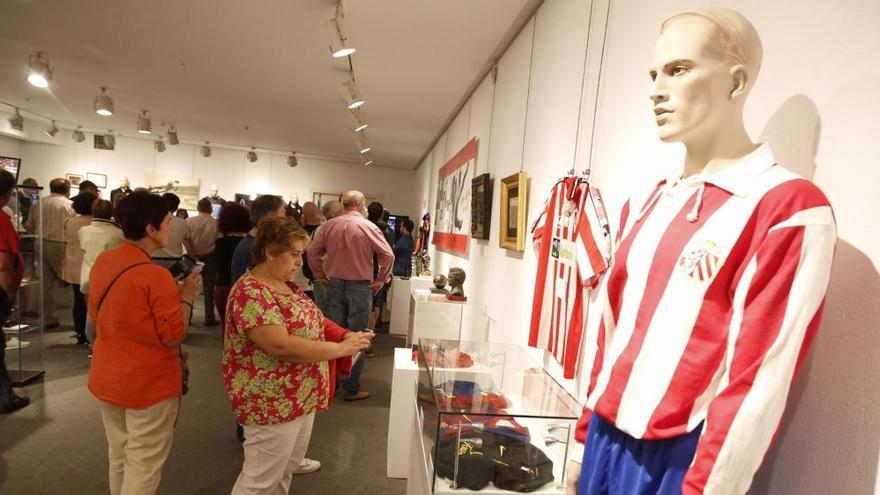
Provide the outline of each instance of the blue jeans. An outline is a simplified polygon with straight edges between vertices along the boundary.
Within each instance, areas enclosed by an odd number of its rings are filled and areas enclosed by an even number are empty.
[[[372,294],[369,281],[351,281],[332,278],[325,299],[326,316],[339,325],[351,331],[363,331],[367,329],[372,306]],[[360,376],[364,367],[365,359],[361,358],[352,368],[351,376],[342,382],[343,389],[347,395],[353,395],[360,391]]]

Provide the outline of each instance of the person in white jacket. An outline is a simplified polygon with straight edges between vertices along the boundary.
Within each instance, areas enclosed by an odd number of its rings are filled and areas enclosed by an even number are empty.
[[[92,213],[93,219],[89,225],[80,229],[78,235],[80,246],[83,252],[83,262],[81,268],[81,282],[80,289],[87,301],[89,290],[89,278],[92,267],[98,256],[104,251],[120,245],[125,239],[121,227],[112,220],[112,203],[106,200],[96,199],[92,205]],[[88,315],[86,325],[86,335],[89,341],[93,346],[96,336],[95,322]]]

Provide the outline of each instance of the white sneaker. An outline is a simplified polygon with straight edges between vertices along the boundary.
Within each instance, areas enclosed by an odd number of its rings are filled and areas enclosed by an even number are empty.
[[[304,458],[297,469],[291,473],[296,475],[305,474],[315,472],[321,468],[321,462],[319,461],[307,458]]]
[[[17,337],[13,337],[6,342],[6,351],[21,349],[25,349],[30,347],[32,343],[25,341],[20,341]]]

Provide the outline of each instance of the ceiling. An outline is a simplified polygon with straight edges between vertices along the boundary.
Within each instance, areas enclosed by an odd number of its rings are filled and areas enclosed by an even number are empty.
[[[265,0],[257,3],[238,0],[155,0],[148,2],[105,0],[0,0],[0,100],[86,129],[108,130],[134,136],[138,112],[145,108],[152,115],[154,134],[162,131],[161,122],[174,123],[182,140],[299,152],[355,160],[359,156],[345,103],[342,83],[347,79],[348,60],[330,57],[326,24],[335,11],[335,0]],[[388,0],[376,1],[348,0],[344,5],[352,44],[359,50],[350,59],[366,103],[362,108],[375,165],[412,170],[460,104],[542,0]],[[33,87],[25,80],[28,56],[38,50],[47,52],[55,75],[49,91]],[[100,117],[93,112],[93,99],[102,85],[108,87],[117,111],[112,117]]]

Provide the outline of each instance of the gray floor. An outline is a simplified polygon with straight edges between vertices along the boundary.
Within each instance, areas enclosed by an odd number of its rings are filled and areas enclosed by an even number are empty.
[[[97,404],[86,387],[89,360],[85,349],[75,345],[69,326],[45,334],[44,360],[45,380],[16,391],[31,396],[32,404],[20,412],[0,417],[0,494],[99,494],[108,492],[106,444]],[[322,461],[324,467],[316,473],[295,477],[291,493],[310,494],[335,494],[340,493],[388,495],[405,493],[405,481],[385,478],[390,385],[394,345],[404,345],[400,338],[379,334],[376,339],[376,356],[368,360],[362,383],[373,395],[366,401],[345,404],[338,396],[329,412],[318,415],[307,456]],[[191,392],[184,399],[171,454],[165,466],[159,494],[228,494],[241,467],[243,451],[234,436],[234,421],[220,374],[221,337],[219,329],[193,326],[185,344],[191,355]],[[11,352],[7,352],[7,364],[16,364]]]

